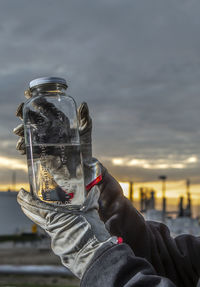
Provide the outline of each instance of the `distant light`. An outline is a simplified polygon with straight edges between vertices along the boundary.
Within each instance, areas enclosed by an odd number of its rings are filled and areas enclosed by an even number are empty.
[[[112,163],[115,165],[123,165],[123,161],[124,162],[122,158],[114,158],[113,160],[112,158]]]
[[[178,164],[172,164],[171,166],[172,168],[181,169],[185,168],[185,165],[180,163],[176,163]]]
[[[143,168],[148,169],[152,168],[151,167],[151,165],[147,163],[143,165]]]
[[[166,169],[170,167],[168,164],[163,164],[165,163],[161,164],[158,164],[154,166],[154,168],[159,169]]]
[[[194,155],[190,157],[183,160],[178,161],[160,158],[158,159],[152,159],[146,160],[148,159],[134,158],[129,156],[121,158],[113,158],[112,160],[112,164],[118,166],[135,167],[139,167],[145,169],[150,169],[154,170],[159,169],[183,169],[187,167],[187,165],[192,164],[198,162],[198,158]]]
[[[134,166],[139,165],[140,161],[136,159],[132,159],[132,160],[128,162],[129,167],[130,166]]]
[[[189,157],[186,161],[188,163],[196,163],[198,160],[199,159],[195,156],[191,156],[193,157]]]
[[[21,161],[13,158],[1,157],[0,158],[0,167],[8,168],[13,170],[18,169],[22,170],[27,171],[27,165]]]

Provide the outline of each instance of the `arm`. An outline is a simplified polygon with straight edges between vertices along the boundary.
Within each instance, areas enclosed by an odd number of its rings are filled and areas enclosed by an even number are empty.
[[[146,224],[152,239],[151,251],[151,260],[152,264],[156,264],[156,269],[159,274],[164,274],[179,286],[196,286],[198,280],[200,276],[200,238],[187,234],[181,235],[176,237],[175,239],[170,236],[170,232],[167,226],[161,223],[151,221],[147,221]]]
[[[190,235],[183,235],[173,239],[170,235],[169,229],[164,224],[150,221],[145,221],[142,215],[136,210],[128,199],[124,197],[121,187],[117,181],[104,169],[103,179],[100,185],[101,194],[99,203],[100,207],[99,211],[101,219],[104,221],[108,230],[112,235],[121,236],[125,242],[130,246],[136,256],[142,257],[146,259],[151,263],[158,274],[166,277],[173,281],[178,286],[195,286],[200,275],[200,238],[197,238]]]
[[[103,173],[103,179],[99,185],[100,191],[99,206],[99,210],[100,218],[102,219],[110,233],[123,238],[123,241],[129,245],[137,256],[143,257],[150,261],[151,257],[151,253],[150,246],[151,246],[149,230],[147,228],[146,223],[142,215],[138,212],[127,198],[123,194],[122,188],[116,180],[102,167]]]
[[[143,257],[152,263],[158,274],[166,276],[174,280],[174,282],[182,282],[185,278],[191,282],[196,282],[200,272],[198,267],[199,249],[199,240],[189,236],[177,238],[175,241],[170,237],[168,229],[162,225],[157,225],[153,223],[145,222],[142,216],[123,195],[121,187],[113,177],[104,171],[103,179],[100,183],[101,197],[99,202],[100,206],[99,212],[102,220],[106,223],[107,229],[114,235],[123,237],[124,241],[129,245],[137,256]],[[92,187],[91,183],[96,184],[100,180],[98,164],[93,162],[92,157],[91,136],[92,124],[87,104],[83,102],[78,112],[80,124],[80,128],[81,148],[83,157],[84,165],[85,181],[88,187]],[[17,145],[17,149],[23,154],[25,153],[24,132],[23,124],[15,128],[14,132],[21,137]],[[22,114],[23,104],[17,109],[17,116],[22,119]],[[31,97],[31,93],[26,93],[28,98]],[[184,269],[184,273],[179,271]],[[190,271],[185,272],[186,268]]]
[[[139,286],[144,287],[148,286],[149,287],[176,287],[171,281],[166,278],[156,275],[155,271],[151,265],[144,259],[135,256],[129,246],[125,244],[121,244],[119,245],[115,245],[105,248],[105,246],[96,252],[94,258],[87,269],[82,279],[81,284],[82,287],[87,287],[91,286],[98,287],[106,286],[129,287]]]
[[[154,286],[171,287],[175,286],[168,279],[157,276],[152,266],[146,260],[135,257],[129,246],[124,244],[118,245],[116,239],[108,234],[103,223],[99,218],[97,211],[99,191],[95,186],[90,192],[86,201],[84,210],[75,211],[62,207],[55,207],[39,200],[35,198],[28,192],[22,189],[18,195],[18,201],[24,213],[32,220],[47,232],[51,239],[51,246],[54,253],[60,257],[63,265],[67,267],[78,277],[82,280],[81,286],[94,287],[110,286],[125,287],[138,286]]]

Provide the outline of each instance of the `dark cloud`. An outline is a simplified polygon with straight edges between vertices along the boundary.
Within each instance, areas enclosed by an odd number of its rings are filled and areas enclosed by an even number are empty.
[[[200,48],[199,31],[200,18],[198,13],[200,6],[199,1],[166,1],[162,0],[144,1],[104,1],[57,0],[31,1],[19,0],[15,2],[10,0],[2,0],[0,4],[0,98],[1,102],[0,111],[0,130],[1,138],[0,155],[20,158],[14,150],[16,138],[12,133],[12,129],[18,122],[14,114],[17,105],[24,100],[23,92],[29,81],[39,76],[54,75],[65,77],[69,83],[69,92],[78,102],[87,101],[93,117],[94,127],[94,151],[97,156],[113,157],[134,156],[146,159],[168,158],[169,154],[188,157],[195,155],[200,159],[199,145],[200,133],[199,129],[200,123],[199,111],[200,107],[200,67],[199,52]],[[120,178],[136,177],[151,180],[159,171],[155,170],[133,169],[110,166],[111,170]],[[183,170],[165,170],[174,178],[189,176],[197,178],[198,174],[198,165],[196,169],[187,168]],[[8,140],[11,144],[6,146]]]

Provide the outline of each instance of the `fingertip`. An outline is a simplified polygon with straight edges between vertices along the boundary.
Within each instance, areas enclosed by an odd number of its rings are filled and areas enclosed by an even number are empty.
[[[24,134],[24,126],[25,125],[21,124],[19,125],[13,129],[13,133],[18,136],[23,136]]]
[[[88,108],[88,106],[87,102],[82,102],[81,105],[87,108]]]
[[[21,103],[18,107],[16,111],[16,116],[23,120],[23,109],[24,103]]]
[[[21,193],[30,195],[30,192],[26,190],[22,187],[21,187],[18,194]]]
[[[84,115],[89,114],[89,110],[88,105],[86,102],[83,102],[82,105],[82,112]]]
[[[20,153],[25,151],[25,141],[24,137],[20,137],[20,138],[17,143],[16,146],[16,148]]]
[[[89,123],[90,121],[91,123],[91,119],[89,114],[89,110],[88,106],[86,102],[83,102],[80,106],[78,110],[78,117],[80,122],[80,126],[84,126],[84,125]]]
[[[24,95],[27,99],[31,98],[32,97],[30,89],[26,89],[28,90],[25,90]]]
[[[30,197],[31,196],[30,193],[31,192],[29,192],[22,187],[18,193],[17,198],[17,200],[20,204],[21,199],[23,202],[25,199]]]

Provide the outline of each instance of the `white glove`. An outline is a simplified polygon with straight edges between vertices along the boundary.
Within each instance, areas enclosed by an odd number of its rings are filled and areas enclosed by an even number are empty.
[[[104,245],[108,245],[109,246],[117,243],[117,238],[110,236],[103,223],[100,219],[97,211],[98,207],[99,190],[97,186],[94,186],[90,191],[84,205],[83,211],[70,211],[65,207],[54,207],[39,200],[32,197],[30,193],[22,189],[18,194],[18,203],[20,204],[23,211],[33,222],[37,224],[47,232],[51,239],[51,245],[52,249],[56,255],[60,256],[63,265],[70,269],[75,275],[81,279],[84,273],[97,250]]]

